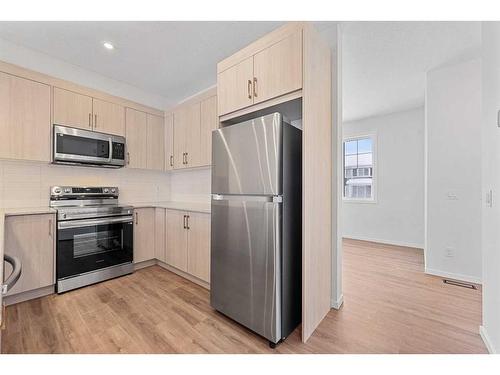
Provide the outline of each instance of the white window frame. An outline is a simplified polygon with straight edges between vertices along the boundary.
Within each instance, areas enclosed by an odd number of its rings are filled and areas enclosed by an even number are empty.
[[[376,133],[362,133],[353,135],[344,136],[342,140],[342,201],[346,203],[377,203],[377,185],[378,181],[377,166],[377,151],[378,147],[377,142],[377,137]],[[344,183],[345,179],[345,158],[344,143],[346,142],[369,138],[372,140],[372,198],[349,198],[345,197],[345,187]]]

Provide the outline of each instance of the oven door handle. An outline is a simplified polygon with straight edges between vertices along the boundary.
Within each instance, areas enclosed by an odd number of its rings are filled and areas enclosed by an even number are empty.
[[[91,226],[102,225],[120,223],[133,223],[133,216],[125,216],[127,217],[111,218],[96,219],[86,220],[82,220],[62,221],[58,222],[58,229],[78,228],[83,227],[89,227]]]

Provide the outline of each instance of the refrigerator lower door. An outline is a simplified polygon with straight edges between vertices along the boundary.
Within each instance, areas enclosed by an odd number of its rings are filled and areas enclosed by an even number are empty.
[[[273,342],[278,342],[281,338],[281,236],[282,210],[281,197],[265,196],[220,196],[214,195],[212,199],[211,266],[211,305],[217,310]]]

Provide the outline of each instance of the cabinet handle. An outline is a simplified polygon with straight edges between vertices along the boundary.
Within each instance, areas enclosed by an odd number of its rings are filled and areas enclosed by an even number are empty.
[[[187,223],[186,225],[187,219],[187,215],[183,215],[183,229],[187,229]]]
[[[50,238],[51,236],[51,239],[53,235],[52,234],[52,219],[49,219],[49,230],[48,232]]]
[[[135,212],[135,224],[138,225],[138,214],[139,213]]]
[[[173,167],[173,155],[170,155],[170,166]]]
[[[187,218],[186,223],[186,229],[190,230],[188,229],[190,229],[189,222],[190,216],[188,215],[185,217]]]
[[[92,128],[92,115],[93,114],[89,113],[89,128]]]
[[[186,152],[186,165],[189,164],[188,159],[188,152]]]
[[[248,80],[248,84],[247,88],[248,92],[248,98],[251,99],[252,97],[252,91],[251,93],[252,87],[252,81],[250,80]]]
[[[94,127],[97,128],[97,114],[94,115],[95,118]]]
[[[255,97],[259,96],[257,94],[257,79],[255,76],[253,80],[254,81],[253,88],[253,96]]]
[[[131,153],[127,152],[127,165],[130,165],[130,154]]]

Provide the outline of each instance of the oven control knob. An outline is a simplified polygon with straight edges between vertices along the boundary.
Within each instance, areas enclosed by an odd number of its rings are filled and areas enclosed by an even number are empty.
[[[65,188],[64,191],[66,193],[71,193],[71,188]]]
[[[65,219],[67,215],[66,214],[62,214],[62,217]]]
[[[105,194],[109,193],[109,189],[108,188],[104,188],[103,191]]]
[[[114,189],[113,187],[111,190],[111,194],[112,192],[114,194],[116,191],[115,187]]]
[[[54,187],[53,193],[56,194],[60,194],[62,192],[60,188],[56,187],[55,189]]]

